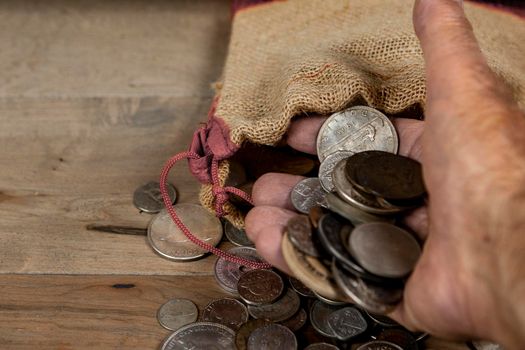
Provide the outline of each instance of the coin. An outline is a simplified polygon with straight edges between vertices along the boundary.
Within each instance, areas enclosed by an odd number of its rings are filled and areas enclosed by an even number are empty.
[[[331,299],[344,301],[346,299],[339,290],[332,279],[331,272],[318,260],[314,257],[309,256],[295,249],[289,240],[286,233],[285,234],[281,243],[283,256],[288,265],[298,279],[306,286],[317,293]]]
[[[134,191],[133,198],[133,203],[135,207],[141,211],[149,213],[156,213],[160,211],[164,208],[164,204],[161,192],[160,191],[160,186],[159,182],[151,181],[144,185],[139,187]],[[175,189],[172,184],[167,184],[167,188],[168,194],[172,204],[176,201],[177,197],[177,193]]]
[[[215,263],[214,268],[214,272],[216,280],[221,287],[232,294],[237,294],[237,284],[240,277],[243,273],[254,269],[247,266],[240,265],[226,260],[222,258],[218,258]],[[256,249],[251,247],[235,247],[228,250],[228,253],[257,262],[264,262],[262,258],[257,253]]]
[[[265,319],[274,322],[280,322],[285,320],[291,317],[299,310],[300,304],[300,300],[297,294],[291,289],[289,287],[282,297],[272,304],[262,305],[257,306],[253,305],[248,305],[248,311],[250,315],[254,318],[259,319]]]
[[[394,222],[393,218],[387,216],[383,216],[375,215],[360,210],[344,201],[337,195],[333,193],[329,193],[326,197],[326,200],[328,208],[329,209],[350,221],[353,225],[357,225],[362,223],[383,221],[386,222]]]
[[[362,191],[387,199],[401,201],[413,200],[422,197],[426,192],[423,180],[421,164],[417,161],[410,158],[385,152],[377,151],[370,151],[352,155],[347,163],[346,174],[349,180]],[[360,157],[364,158],[354,162],[358,164],[355,166],[351,159]]]
[[[476,340],[478,341],[473,341],[471,342],[473,346],[476,350],[504,350],[503,346],[499,345],[499,344],[487,341],[481,340]]]
[[[165,208],[153,217],[148,227],[148,241],[153,249],[160,255],[165,258],[179,261],[192,260],[203,256],[209,252],[198,246],[189,240],[173,221]],[[180,219],[190,231],[191,233],[202,241],[214,246],[218,244],[222,237],[222,226],[219,219],[218,219],[200,205],[183,203],[185,204],[178,204],[173,207]]]
[[[319,253],[313,240],[311,223],[309,217],[305,215],[296,215],[289,219],[286,226],[287,233],[290,240],[295,247],[302,252],[311,256],[319,257]]]
[[[337,306],[347,305],[348,303],[348,301],[342,301],[330,299],[323,296],[313,291],[314,294],[316,298],[325,303],[330,305]]]
[[[238,246],[253,246],[254,244],[247,236],[245,230],[237,228],[229,221],[225,219],[224,224],[224,232],[228,240],[232,243]]]
[[[240,301],[230,298],[222,298],[211,301],[203,310],[202,315],[202,321],[218,323],[230,328],[236,332],[241,326],[241,325],[248,321],[249,316],[246,307]]]
[[[293,277],[289,276],[289,283],[292,289],[295,291],[300,295],[304,297],[312,298],[316,297],[316,296],[312,290],[307,287],[299,280]]]
[[[288,328],[293,332],[295,332],[302,328],[305,324],[307,320],[307,314],[306,312],[302,307],[297,313],[290,318],[281,322],[282,325]]]
[[[402,350],[404,349],[395,344],[387,341],[372,341],[367,343],[366,343],[358,347],[356,350]]]
[[[334,312],[342,308],[341,306],[336,306],[325,303],[317,299],[313,304],[310,310],[310,320],[312,325],[316,331],[323,335],[327,337],[334,338],[336,337],[335,333],[329,325],[328,320],[329,316]]]
[[[304,214],[308,214],[311,208],[315,206],[321,206],[326,207],[325,198],[326,193],[321,186],[318,178],[307,178],[302,180],[293,187],[291,194],[291,201],[295,209],[300,212]]]
[[[320,164],[319,171],[319,177],[320,183],[323,188],[326,192],[332,192],[334,189],[334,185],[332,176],[334,168],[338,162],[349,157],[354,154],[354,152],[348,151],[337,151],[326,156],[325,160]]]
[[[402,329],[396,328],[391,328],[387,329],[382,329],[378,335],[376,336],[376,340],[388,341],[399,346],[405,350],[418,350],[418,345],[416,340],[411,333]]]
[[[254,305],[258,305],[269,304],[277,300],[281,295],[284,288],[284,284],[282,278],[276,273],[270,270],[258,269],[260,270],[253,270],[246,272],[240,276],[237,286],[237,289],[240,296],[247,304]]]
[[[238,331],[235,338],[236,350],[247,350],[247,345],[248,339],[251,333],[255,330],[263,326],[270,325],[271,322],[262,319],[251,319],[242,325]]]
[[[297,340],[293,332],[286,327],[279,324],[270,324],[258,328],[253,331],[248,338],[247,347],[248,350],[296,350],[298,345]]]
[[[393,125],[387,117],[376,109],[364,106],[355,106],[331,115],[324,123],[319,131],[317,138],[317,154],[322,163],[328,155],[340,151],[351,151],[355,153],[370,150],[380,150],[393,153],[397,153],[398,147],[398,138],[397,133]]]
[[[365,223],[356,227],[352,232],[349,238],[349,251],[357,262],[365,269],[375,275],[392,278],[400,278],[405,276],[411,272],[418,260],[421,253],[421,249],[419,244],[413,235],[399,227],[386,223]]]
[[[380,215],[386,215],[395,214],[400,211],[396,208],[384,208],[378,203],[375,197],[368,195],[359,193],[353,186],[351,182],[346,178],[345,167],[347,161],[343,160],[334,167],[333,178],[336,193],[349,204],[365,212]]]
[[[332,266],[332,271],[334,279],[341,290],[346,296],[354,301],[358,305],[368,311],[379,314],[386,314],[392,311],[401,300],[403,295],[403,288],[400,286],[389,286],[381,285],[366,281],[354,275],[339,265],[334,258]]]
[[[310,210],[308,214],[310,221],[311,224],[314,229],[318,229],[318,222],[321,217],[326,213],[326,210],[319,206],[315,206],[310,209]]]
[[[216,323],[206,322],[198,322],[184,326],[173,333],[165,339],[161,347],[161,350],[169,350],[206,349],[229,350],[235,349],[235,332],[229,328]]]
[[[338,350],[340,349],[336,346],[331,344],[325,343],[315,343],[307,346],[304,350]]]
[[[346,341],[361,334],[366,331],[367,327],[366,321],[359,310],[350,306],[348,306],[335,311],[330,314],[327,319],[327,323],[332,330],[335,337],[341,340]]]
[[[238,187],[238,186],[243,184],[247,182],[247,177],[246,172],[243,166],[239,162],[228,160],[229,166],[229,170],[227,178],[226,178],[224,186]]]
[[[161,306],[157,312],[157,321],[166,329],[174,331],[185,325],[196,321],[198,316],[198,310],[195,304],[187,299],[178,298],[169,300]]]
[[[398,323],[389,317],[384,315],[371,313],[365,310],[366,314],[376,323],[384,327],[392,327],[399,326],[399,323]]]

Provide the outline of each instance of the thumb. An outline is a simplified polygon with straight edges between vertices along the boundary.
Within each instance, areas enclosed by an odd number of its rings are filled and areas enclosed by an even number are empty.
[[[485,95],[490,98],[494,98],[494,85],[498,86],[496,78],[488,66],[476,40],[471,26],[465,15],[462,0],[416,0],[413,15],[414,27],[421,44],[426,65],[427,91],[427,99],[430,103],[440,101],[453,102],[455,98],[461,98],[460,104],[468,104],[470,100],[479,102],[479,95]],[[469,95],[476,98],[468,99]]]

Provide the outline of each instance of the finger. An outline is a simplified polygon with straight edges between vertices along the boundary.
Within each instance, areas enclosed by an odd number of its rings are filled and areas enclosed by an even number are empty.
[[[403,218],[403,222],[409,227],[417,234],[420,239],[426,240],[428,233],[428,210],[426,206],[420,207],[411,212],[409,215]]]
[[[252,199],[255,206],[272,206],[281,207],[290,210],[294,210],[294,207],[291,201],[290,196],[292,190],[295,185],[306,177],[279,173],[267,173],[260,177],[254,184],[252,192]]]
[[[421,137],[423,133],[424,123],[425,122],[417,120],[404,118],[394,118],[393,123],[397,131],[399,138],[399,154],[421,161]]]
[[[289,146],[299,151],[311,154],[317,154],[316,145],[316,141],[319,130],[324,122],[328,118],[327,116],[313,115],[309,116],[299,117],[293,120],[287,133],[287,142]]]
[[[294,211],[272,206],[257,206],[250,210],[245,219],[245,226],[246,232],[251,241],[255,243],[256,248],[258,252],[264,259],[277,268],[290,275],[293,275],[285,261],[281,249],[281,244],[283,233],[287,223],[290,218],[297,215]]]

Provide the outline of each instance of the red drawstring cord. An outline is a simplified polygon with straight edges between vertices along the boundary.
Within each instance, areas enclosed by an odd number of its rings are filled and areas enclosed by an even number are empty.
[[[188,151],[179,153],[168,160],[162,170],[160,178],[160,189],[165,206],[173,221],[190,241],[203,249],[216,255],[228,261],[241,265],[247,266],[256,269],[268,269],[272,267],[269,263],[261,263],[242,258],[224,251],[202,241],[193,235],[180,219],[172,205],[167,188],[167,177],[172,167],[179,161],[185,158],[192,159],[202,158],[195,152]],[[212,192],[215,198],[215,210],[218,217],[222,217],[224,214],[223,205],[228,201],[228,193],[234,194],[252,204],[252,200],[248,194],[234,187],[221,187],[218,174],[218,162],[214,157],[212,160],[211,170],[212,186]]]

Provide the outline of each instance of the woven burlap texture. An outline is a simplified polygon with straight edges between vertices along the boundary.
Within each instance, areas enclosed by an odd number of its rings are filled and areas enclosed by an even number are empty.
[[[397,113],[417,104],[424,107],[425,97],[424,64],[420,47],[412,26],[412,1],[404,0],[289,0],[269,3],[243,10],[235,14],[227,59],[218,93],[219,97],[216,115],[224,120],[231,130],[231,140],[239,145],[246,141],[258,144],[273,145],[283,137],[292,117],[302,114],[329,114],[343,109],[359,98],[369,105],[389,113]],[[525,66],[523,56],[525,52],[525,26],[523,20],[507,13],[499,12],[474,4],[465,3],[465,10],[491,68],[507,82],[520,105],[525,107]],[[210,186],[204,185],[200,197],[203,206],[213,208],[213,198]],[[227,205],[228,219],[238,226],[243,224],[243,217],[232,205]],[[227,161],[221,163],[221,180],[228,175]]]

